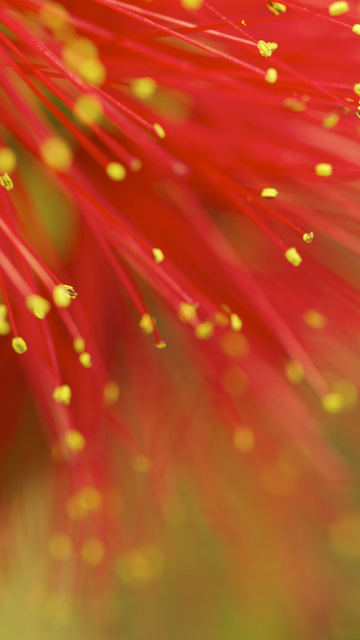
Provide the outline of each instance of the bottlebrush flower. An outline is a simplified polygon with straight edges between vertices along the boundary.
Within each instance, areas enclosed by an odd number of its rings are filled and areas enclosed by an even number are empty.
[[[354,472],[350,464],[359,441],[356,433],[358,385],[360,381],[359,340],[359,142],[358,99],[360,92],[358,65],[359,10],[354,3],[299,2],[155,0],[150,4],[112,0],[60,4],[38,0],[0,1],[0,36],[2,111],[0,132],[1,234],[0,257],[3,457],[15,433],[30,392],[51,456],[48,473],[53,488],[51,528],[46,545],[61,589],[118,580],[124,589],[153,583],[166,573],[167,558],[159,540],[185,504],[184,482],[194,488],[209,521],[237,557],[249,601],[256,601],[250,585],[258,581],[262,595],[272,592],[276,574],[283,605],[300,637],[328,637],[339,592],[336,554],[359,558],[360,517],[351,499],[343,495]],[[275,557],[273,569],[263,561]]]

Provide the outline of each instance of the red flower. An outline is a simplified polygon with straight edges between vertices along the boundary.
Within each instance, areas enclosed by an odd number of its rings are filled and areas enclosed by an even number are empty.
[[[358,446],[355,424],[359,364],[358,207],[359,133],[358,12],[353,3],[293,2],[176,1],[156,0],[151,4],[98,0],[77,7],[36,0],[0,1],[2,113],[0,132],[1,206],[0,284],[3,296],[0,321],[3,392],[4,454],[15,432],[28,387],[52,456],[51,471],[56,497],[48,548],[56,564],[74,557],[74,568],[86,566],[107,578],[115,572],[125,586],[158,579],[164,562],[158,546],[160,537],[184,500],[184,476],[201,496],[204,513],[237,552],[250,580],[266,580],[255,557],[265,557],[257,531],[284,568],[282,586],[296,604],[294,618],[301,637],[328,629],[336,588],[325,592],[326,570],[334,562],[317,554],[319,540],[330,539],[331,552],[359,555],[348,540],[360,534],[359,515],[333,497],[349,482],[351,449]],[[82,570],[78,574],[87,586],[90,576]],[[296,561],[298,578],[290,577]],[[321,534],[310,525],[315,518]]]

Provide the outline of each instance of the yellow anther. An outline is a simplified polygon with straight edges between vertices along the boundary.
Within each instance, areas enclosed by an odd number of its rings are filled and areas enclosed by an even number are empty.
[[[62,49],[62,58],[66,65],[71,68],[77,70],[82,63],[89,60],[97,59],[99,51],[94,42],[88,38],[84,37],[76,37]]]
[[[52,169],[59,172],[67,172],[71,167],[73,159],[73,155],[72,150],[68,143],[62,138],[58,136],[53,136],[45,139],[41,144],[39,148],[39,152],[42,159],[45,164]]]
[[[197,318],[197,310],[196,306],[185,302],[181,302],[179,305],[178,311],[178,315],[179,319],[183,322],[191,322]]]
[[[109,178],[115,181],[123,181],[126,176],[126,171],[125,167],[121,164],[117,162],[110,162],[106,167],[106,172]]]
[[[304,233],[303,235],[303,239],[306,243],[310,243],[312,242],[314,237],[314,233],[312,232],[308,232],[310,233]]]
[[[208,339],[213,335],[214,331],[214,326],[212,322],[210,321],[206,321],[204,322],[199,324],[195,329],[195,335],[198,339],[202,340],[206,340]]]
[[[45,299],[38,295],[32,294],[26,297],[26,305],[29,310],[39,319],[44,319],[49,311],[51,306],[49,302]]]
[[[233,312],[230,316],[230,322],[231,328],[235,331],[239,331],[241,330],[243,325],[242,321],[238,315],[234,313]]]
[[[261,193],[261,196],[265,198],[273,198],[277,197],[278,193],[278,192],[276,189],[272,188],[264,188]]]
[[[108,406],[115,404],[118,400],[120,391],[119,386],[116,382],[112,381],[108,381],[110,382],[107,382],[104,388],[103,395],[104,403],[107,407]]]
[[[293,360],[286,362],[285,369],[286,375],[289,381],[294,384],[298,384],[302,382],[304,378],[304,370],[300,362]]]
[[[153,332],[154,328],[154,321],[150,314],[146,313],[145,313],[140,320],[139,325],[144,334],[150,334]]]
[[[86,352],[84,352],[79,355],[79,360],[81,364],[84,368],[91,368],[92,366],[92,362],[90,353]]]
[[[165,138],[166,134],[163,128],[160,124],[156,123],[153,126],[155,132],[160,139],[161,139]]]
[[[261,39],[258,43],[258,48],[262,56],[266,57],[270,57],[272,54],[278,47],[277,43],[271,42],[266,42],[262,40]]]
[[[153,248],[152,251],[154,257],[154,261],[158,264],[162,262],[164,259],[164,255],[161,249],[157,248]]]
[[[64,437],[64,441],[66,445],[71,451],[75,452],[79,452],[83,450],[86,444],[86,441],[83,435],[79,431],[75,430],[68,430]]]
[[[102,497],[98,490],[92,487],[85,487],[76,494],[72,495],[67,501],[66,507],[69,517],[73,520],[80,520],[86,517],[90,513],[96,512],[100,509],[102,502]]]
[[[0,335],[7,335],[11,330],[11,326],[7,320],[7,308],[5,304],[0,304]]]
[[[151,464],[151,460],[147,457],[143,455],[139,454],[133,458],[131,465],[132,466],[134,470],[138,471],[140,473],[148,473],[150,470],[152,465]]]
[[[74,290],[72,286],[68,285],[61,284],[54,287],[53,292],[53,298],[56,305],[64,308],[68,307],[71,303],[72,299],[76,298],[77,294]]]
[[[341,15],[349,11],[349,6],[347,2],[345,1],[336,1],[329,6],[329,13],[332,17],[333,16]]]
[[[3,173],[5,174],[2,176],[0,176],[0,185],[6,189],[6,190],[10,190],[13,189],[13,183],[11,179],[7,173]]]
[[[284,4],[277,2],[268,2],[267,7],[276,15],[284,14],[286,11],[286,7]]]
[[[12,346],[15,352],[19,354],[24,354],[27,350],[27,345],[24,339],[20,337],[14,337],[12,340]]]
[[[315,171],[316,175],[326,177],[331,176],[333,171],[332,165],[328,163],[320,163],[315,166]]]
[[[355,24],[352,29],[352,30],[355,34],[360,35],[360,24]]]
[[[58,386],[56,387],[53,393],[53,397],[57,402],[62,404],[69,405],[71,400],[71,390],[69,386],[65,384],[66,385]]]
[[[304,314],[304,319],[306,323],[307,324],[313,328],[318,329],[322,329],[326,326],[327,322],[327,320],[323,315],[318,312],[314,310],[307,310]]]
[[[48,542],[48,549],[51,556],[58,560],[66,560],[70,558],[72,554],[73,548],[72,540],[68,535],[59,533],[51,536]]]
[[[41,23],[45,26],[51,29],[58,29],[62,27],[67,23],[68,17],[68,12],[62,4],[55,2],[44,2],[41,6],[41,8],[38,14]]]
[[[303,101],[294,97],[289,97],[284,100],[282,104],[286,108],[294,112],[301,112],[305,110],[306,110],[306,106]]]
[[[16,167],[17,161],[16,156],[13,150],[8,147],[2,147],[0,150],[0,172],[13,172]]]
[[[132,81],[132,90],[136,97],[143,100],[147,100],[153,96],[157,89],[157,82],[153,78],[147,77],[139,78]]]
[[[84,123],[88,125],[99,124],[102,120],[104,115],[103,108],[101,102],[97,98],[97,97],[90,94],[84,94],[79,97],[76,101],[73,108],[75,115]]]
[[[84,563],[90,566],[98,566],[102,561],[104,557],[105,553],[105,549],[104,545],[100,539],[96,538],[90,538],[85,540],[82,546],[81,551],[81,557]]]
[[[8,335],[9,334],[11,330],[11,326],[7,320],[1,318],[0,321],[0,336]]]
[[[295,266],[299,266],[301,264],[302,260],[302,259],[295,247],[290,247],[285,253],[285,257],[291,264]]]
[[[336,392],[331,392],[322,397],[321,402],[324,409],[327,413],[334,414],[338,414],[343,410],[344,406],[344,400],[341,394]]]
[[[266,82],[273,84],[277,81],[278,77],[278,73],[276,69],[272,68],[268,68],[266,72],[265,77]]]
[[[161,349],[166,348],[167,344],[166,343],[163,339],[157,339],[155,342],[155,347],[159,349]]]
[[[79,354],[81,354],[85,349],[85,341],[81,336],[74,338],[73,343],[73,347],[75,352]]]
[[[268,45],[265,41],[261,40],[257,42],[257,45],[259,50],[262,56],[266,57],[270,57],[272,54],[272,52]]]
[[[202,4],[202,0],[181,0],[181,2],[182,6],[186,9],[193,10],[197,10],[201,8]]]
[[[356,95],[360,96],[360,83],[358,83],[354,85],[353,89],[356,94]]]
[[[84,80],[96,86],[101,86],[105,82],[106,76],[106,68],[98,58],[91,58],[93,59],[88,59],[81,63],[78,69],[79,73]]]
[[[244,426],[236,429],[233,436],[233,440],[234,446],[238,451],[242,453],[246,453],[250,452],[253,448],[255,441],[255,437],[253,432],[249,427]]]
[[[326,116],[322,122],[322,126],[326,129],[330,129],[337,125],[341,117],[337,114],[333,113],[334,114],[329,114],[327,117]],[[360,89],[360,84],[359,87]]]

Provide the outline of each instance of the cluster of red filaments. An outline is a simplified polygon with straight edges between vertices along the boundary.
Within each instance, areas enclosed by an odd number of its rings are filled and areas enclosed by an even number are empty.
[[[0,134],[0,233],[1,336],[9,334],[42,417],[55,461],[68,467],[71,480],[61,479],[65,508],[57,517],[48,547],[54,559],[67,560],[78,544],[81,560],[92,567],[100,565],[113,542],[102,526],[104,512],[114,521],[109,475],[109,433],[116,433],[133,473],[152,474],[152,486],[160,512],[167,499],[163,487],[179,450],[189,465],[204,470],[208,439],[203,423],[224,424],[237,455],[252,455],[253,482],[273,496],[307,492],[315,473],[334,479],[344,472],[341,462],[317,429],[323,410],[333,415],[355,407],[360,374],[352,353],[359,320],[359,290],[342,258],[344,249],[359,257],[360,244],[353,232],[359,221],[355,180],[359,169],[357,59],[351,54],[360,32],[358,11],[339,1],[320,11],[316,2],[223,2],[159,0],[151,6],[114,0],[91,0],[86,18],[50,1],[15,0],[0,3],[0,40],[2,103]],[[161,561],[151,546],[121,560],[118,573],[125,582],[157,575]],[[166,347],[158,326],[168,335],[165,354],[149,353],[127,302],[135,307],[141,332],[154,336],[156,348]],[[7,370],[17,375],[19,364],[3,338],[2,349]],[[71,531],[91,517],[94,529],[74,543]],[[297,463],[287,446],[291,440],[306,470],[302,479]],[[346,66],[332,68],[336,47],[341,47]],[[205,495],[209,477],[196,470],[193,474]],[[165,437],[159,426],[169,422],[173,424]],[[182,374],[181,389],[170,379]],[[58,238],[64,232],[66,249]]]

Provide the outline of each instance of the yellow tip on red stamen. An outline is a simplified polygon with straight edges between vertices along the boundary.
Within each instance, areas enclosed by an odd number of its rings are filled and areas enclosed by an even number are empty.
[[[50,303],[47,300],[40,296],[35,294],[32,294],[26,297],[26,306],[36,317],[40,319],[44,319],[48,313],[51,307]]]
[[[76,298],[77,294],[74,290],[72,286],[68,285],[61,284],[54,287],[53,292],[53,298],[56,305],[64,308],[68,307],[71,303],[72,299]]]
[[[272,188],[264,188],[261,193],[261,197],[266,198],[273,198],[277,197],[278,193],[278,192],[276,189]]]
[[[286,7],[284,4],[277,2],[268,2],[267,7],[276,15],[280,15],[285,13],[286,11]]]
[[[178,309],[178,315],[179,319],[183,322],[190,322],[196,319],[197,315],[197,310],[196,306],[185,302],[180,302]]]
[[[16,337],[12,339],[12,346],[15,352],[19,354],[24,354],[27,350],[27,345],[23,338],[19,337]]]
[[[104,405],[109,406],[114,404],[118,401],[120,391],[119,386],[116,382],[112,381],[108,381],[110,382],[107,382],[104,388],[103,395]]]
[[[356,94],[356,95],[360,96],[360,83],[358,83],[354,85],[353,89]]]
[[[313,309],[310,309],[305,312],[303,316],[306,323],[307,324],[313,328],[318,329],[322,329],[327,325],[327,321],[326,317],[321,314]]]
[[[59,136],[52,136],[45,139],[40,145],[39,149],[40,157],[47,166],[57,172],[67,172],[71,167],[73,159],[73,155],[71,147],[64,139]]]
[[[257,44],[259,50],[262,56],[266,57],[270,57],[272,54],[278,47],[277,43],[270,42],[266,42],[262,40],[259,40]]]
[[[7,308],[5,304],[0,304],[0,335],[5,335],[9,334],[11,330],[11,326],[7,320]]]
[[[64,384],[66,385],[58,386],[56,387],[53,393],[53,397],[56,401],[57,402],[61,404],[69,405],[71,401],[71,389],[68,385]]]
[[[202,0],[181,0],[181,5],[186,9],[193,10],[197,10],[201,8],[202,4]]]
[[[84,368],[91,368],[92,366],[92,362],[90,353],[86,352],[84,352],[79,355],[79,360],[81,364]]]
[[[14,171],[17,163],[17,159],[15,154],[13,150],[8,147],[2,147],[0,150],[0,171],[1,173],[5,172],[6,173]]]
[[[106,167],[106,172],[109,178],[115,181],[121,181],[125,179],[126,175],[126,171],[125,167],[121,164],[117,162],[110,162]]]
[[[97,98],[97,97],[90,94],[84,94],[79,97],[76,101],[73,108],[75,115],[84,123],[88,125],[99,124],[102,120],[104,116],[103,108],[101,102]]]
[[[234,313],[231,313],[230,318],[230,322],[231,328],[235,331],[239,331],[241,330],[243,325],[242,321],[238,315]]]
[[[212,322],[210,321],[206,321],[204,322],[199,324],[195,329],[195,335],[198,339],[203,340],[205,340],[210,339],[214,332],[214,326]]]
[[[348,2],[344,1],[336,1],[331,4],[328,9],[331,16],[336,16],[341,15],[349,11],[349,7]]]
[[[276,82],[278,78],[278,74],[277,70],[273,68],[268,68],[270,69],[267,69],[265,77],[266,82],[273,84]]]
[[[315,171],[316,175],[324,177],[327,177],[332,175],[333,171],[332,165],[328,163],[320,163],[315,166]]]
[[[138,78],[132,81],[132,91],[139,99],[144,100],[148,100],[153,96],[156,91],[158,86],[156,81],[150,77],[141,77],[143,78]]]
[[[0,185],[9,191],[9,190],[13,189],[13,183],[11,179],[7,173],[3,173],[5,174],[2,176],[0,176]]]
[[[140,320],[139,325],[144,334],[149,334],[153,333],[154,327],[154,319],[147,313],[145,313]]]
[[[68,448],[69,449],[74,452],[79,452],[83,450],[86,444],[85,437],[77,430],[70,430],[66,432],[64,437],[64,441]]]
[[[360,24],[355,24],[352,29],[352,30],[355,34],[360,35]]]
[[[322,397],[321,401],[323,409],[328,413],[332,414],[336,414],[340,413],[344,408],[345,403],[343,396],[339,393],[335,392],[331,392]]]
[[[330,129],[337,125],[340,119],[339,115],[335,113],[332,113],[325,117],[322,122],[322,126],[326,129]],[[360,89],[360,84],[359,87]]]
[[[299,361],[291,360],[286,363],[285,368],[286,375],[289,381],[294,384],[298,384],[302,382],[304,378],[304,371],[303,367]]]
[[[301,264],[302,260],[302,259],[295,247],[290,247],[285,253],[285,257],[291,264],[295,266],[299,266]]]
[[[165,131],[161,125],[157,123],[156,122],[153,126],[155,132],[160,139],[164,139],[166,135]]]
[[[312,242],[314,237],[314,233],[312,232],[308,232],[310,233],[304,233],[303,235],[303,239],[306,243],[310,243]]]
[[[164,259],[164,255],[161,249],[157,248],[153,248],[152,251],[154,257],[154,261],[158,264],[162,262]]]
[[[167,346],[166,342],[162,339],[157,339],[155,342],[155,347],[159,349],[163,349]]]
[[[85,341],[82,337],[78,336],[79,337],[74,338],[73,343],[73,347],[75,352],[79,354],[81,354],[85,349]]]
[[[105,82],[106,76],[106,68],[100,60],[96,57],[85,60],[81,63],[78,69],[79,73],[84,80],[96,86],[101,86]]]

